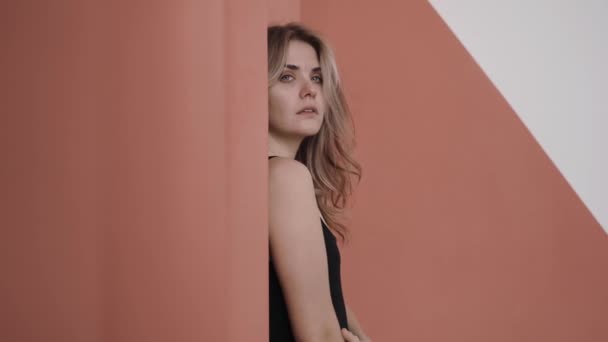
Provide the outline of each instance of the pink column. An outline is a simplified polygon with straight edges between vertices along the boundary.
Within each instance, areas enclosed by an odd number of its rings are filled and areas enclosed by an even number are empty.
[[[3,111],[2,216],[0,304],[0,339],[4,341],[261,341],[267,339],[267,267],[266,144],[267,140],[266,39],[267,6],[263,0],[198,1],[103,1],[91,2],[67,1],[3,6]]]

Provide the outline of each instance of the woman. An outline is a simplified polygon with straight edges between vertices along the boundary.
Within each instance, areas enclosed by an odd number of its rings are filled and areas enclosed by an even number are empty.
[[[344,302],[340,277],[340,255],[335,236],[329,226],[344,239],[346,230],[337,218],[351,190],[351,175],[361,176],[361,167],[350,155],[349,138],[353,138],[352,120],[344,98],[333,54],[326,42],[317,34],[299,23],[268,27],[269,123],[269,235],[270,257],[269,269],[270,305],[270,341],[371,341],[363,331],[353,312]]]

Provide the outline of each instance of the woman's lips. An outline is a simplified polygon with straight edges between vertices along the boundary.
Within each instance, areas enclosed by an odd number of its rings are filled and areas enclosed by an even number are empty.
[[[298,112],[297,115],[304,116],[316,116],[317,114],[316,112],[300,111],[302,112]]]
[[[316,106],[312,105],[310,105],[303,107],[299,112],[298,110],[297,114],[310,114],[312,113],[317,114],[318,112]]]

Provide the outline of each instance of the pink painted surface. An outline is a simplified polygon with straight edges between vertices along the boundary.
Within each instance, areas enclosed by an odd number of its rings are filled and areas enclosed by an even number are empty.
[[[269,23],[282,23],[292,21],[300,21],[301,3],[302,0],[271,0],[267,2],[268,10],[268,19]]]
[[[332,0],[302,1],[301,17],[303,22],[323,32],[334,45],[356,121],[358,144],[357,154],[363,165],[364,179],[357,190],[351,217],[352,243],[343,248],[344,286],[346,299],[375,341],[608,341],[608,239],[596,221],[500,94],[426,1],[347,2]]]
[[[343,249],[345,297],[375,341],[528,341],[605,341],[608,335],[604,317],[608,317],[608,244],[605,234],[508,105],[426,2],[356,3],[333,1],[271,2],[216,0],[207,2],[161,1],[140,6],[134,2],[53,2],[53,6],[30,2],[3,6],[0,17],[4,34],[2,154],[2,236],[0,240],[0,338],[7,341],[263,341],[267,339],[267,268],[266,143],[267,115],[265,31],[267,22],[301,19],[327,35],[335,47],[357,123],[358,155],[364,166],[364,180],[357,190],[352,215],[352,244]],[[245,194],[262,194],[255,201]]]
[[[266,76],[266,2],[237,0],[204,2],[178,1],[135,2],[115,1],[4,4],[0,13],[3,30],[3,112],[2,231],[0,242],[0,341],[238,341],[267,339],[267,268],[266,143],[267,113]],[[252,200],[250,193],[260,194],[261,198]]]

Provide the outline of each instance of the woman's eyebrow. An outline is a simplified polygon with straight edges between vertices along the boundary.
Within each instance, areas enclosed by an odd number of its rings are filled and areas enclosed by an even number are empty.
[[[291,70],[299,70],[300,68],[299,66],[291,64],[285,64],[285,67]],[[320,67],[316,67],[312,69],[312,72],[321,72],[321,68]]]

